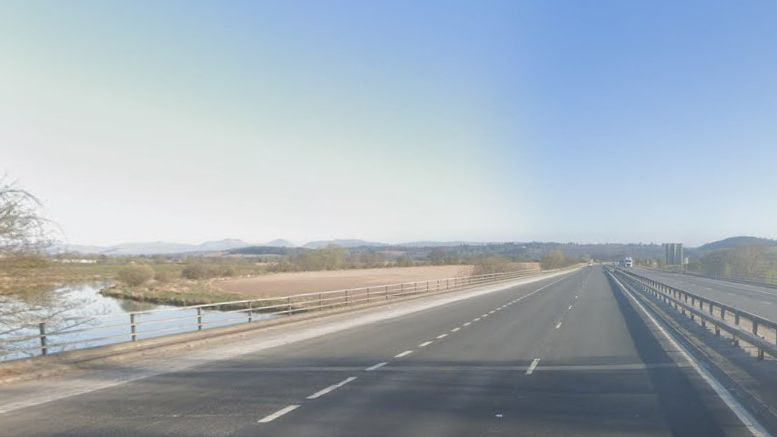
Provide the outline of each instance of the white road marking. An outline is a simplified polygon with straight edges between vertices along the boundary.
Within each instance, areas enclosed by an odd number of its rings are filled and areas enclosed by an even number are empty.
[[[473,322],[479,321],[481,318],[479,317],[474,319],[473,318]]]
[[[525,374],[527,375],[531,375],[537,366],[540,360],[541,359],[537,358],[535,359],[534,359],[527,370]]]
[[[365,369],[365,371],[373,371],[388,364],[387,362],[381,362]]]
[[[446,333],[444,334],[439,335],[435,338],[440,339],[442,339],[446,337],[447,337],[448,334]]]
[[[576,294],[575,299],[578,299],[579,296],[578,297]]]
[[[350,377],[337,384],[332,385],[321,390],[306,398],[310,400],[315,399],[331,392],[351,382],[358,377]]]
[[[563,322],[559,322],[556,326],[556,329],[558,329],[562,326]]]
[[[568,308],[568,310],[571,310],[572,306],[571,304]]]
[[[481,315],[481,317],[487,317],[488,316],[487,312],[486,314]]]
[[[431,344],[433,342],[431,341],[428,341],[424,342],[418,345],[418,347],[425,347]]]
[[[625,292],[631,300],[635,302],[636,304],[649,319],[662,333],[665,338],[678,350],[697,372],[719,396],[727,406],[731,409],[754,436],[759,437],[766,437],[770,436],[769,432],[743,407],[723,385],[719,382],[701,365],[692,356],[645,308],[639,300],[615,277],[611,276]]]
[[[272,421],[279,417],[280,417],[300,407],[300,405],[290,405],[286,407],[259,420],[258,423],[267,423]]]
[[[467,322],[462,325],[463,327],[470,326],[472,322]]]
[[[448,303],[457,302],[507,289],[515,285],[532,283],[542,280],[562,276],[559,279],[531,293],[535,293],[568,277],[569,272],[564,271],[518,280],[514,283],[499,285],[439,299],[424,303],[418,303],[411,306],[384,310],[341,321],[329,321],[323,318],[321,322],[304,329],[295,329],[290,333],[285,332],[250,342],[230,342],[222,347],[211,348],[162,360],[150,360],[140,367],[90,372],[83,376],[75,376],[56,381],[48,382],[44,390],[36,388],[23,396],[4,397],[5,393],[0,396],[0,415],[9,412],[118,386],[151,377],[173,373],[192,368],[200,364],[225,360],[251,352],[257,352],[313,338],[317,338],[357,326],[362,326],[408,314],[414,314],[429,308],[435,308]]]
[[[401,358],[410,354],[414,351],[412,350],[409,350],[402,352],[394,356],[396,358]]]
[[[452,332],[456,332],[460,330],[461,328],[459,327],[455,327],[457,328],[454,328],[450,331]]]

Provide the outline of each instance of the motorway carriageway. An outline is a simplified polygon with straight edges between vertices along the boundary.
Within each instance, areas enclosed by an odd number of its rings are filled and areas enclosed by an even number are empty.
[[[777,289],[752,284],[748,284],[675,273],[663,272],[641,268],[635,268],[633,272],[654,280],[737,308],[758,315],[767,319],[777,321]]]
[[[525,284],[307,340],[121,384],[0,414],[1,436],[96,436],[100,435],[153,436],[475,436],[479,435],[530,436],[692,436],[751,435],[713,391],[705,388],[686,361],[672,359],[676,355],[665,350],[659,334],[621,292],[611,286],[602,268],[596,265],[566,275]]]

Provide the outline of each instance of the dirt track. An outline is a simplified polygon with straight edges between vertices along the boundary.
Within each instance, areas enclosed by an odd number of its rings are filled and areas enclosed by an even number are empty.
[[[432,266],[370,269],[270,274],[256,277],[233,279],[218,282],[213,284],[225,291],[259,297],[274,297],[309,292],[336,290],[408,282],[438,279],[469,275],[474,267],[467,265],[456,265],[452,266]]]

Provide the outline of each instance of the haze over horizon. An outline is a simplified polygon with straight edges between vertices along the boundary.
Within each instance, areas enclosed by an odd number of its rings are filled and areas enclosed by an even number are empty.
[[[682,242],[692,247],[740,234],[777,239],[777,183],[772,172],[777,161],[777,57],[776,3],[731,4],[723,1],[653,2],[372,2],[300,3],[230,2],[231,7],[205,2],[83,2],[29,1],[0,3],[0,171],[45,202],[45,215],[63,227],[67,243],[93,245],[154,241],[197,243],[232,237],[255,243],[283,237],[296,243],[340,237],[392,243],[423,240],[449,241]]]

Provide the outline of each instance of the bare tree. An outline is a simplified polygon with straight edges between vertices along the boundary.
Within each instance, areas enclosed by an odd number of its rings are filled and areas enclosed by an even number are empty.
[[[12,183],[4,177],[0,179],[0,255],[6,255],[24,252],[35,252],[51,244],[51,223],[40,215],[41,203],[36,197]]]

